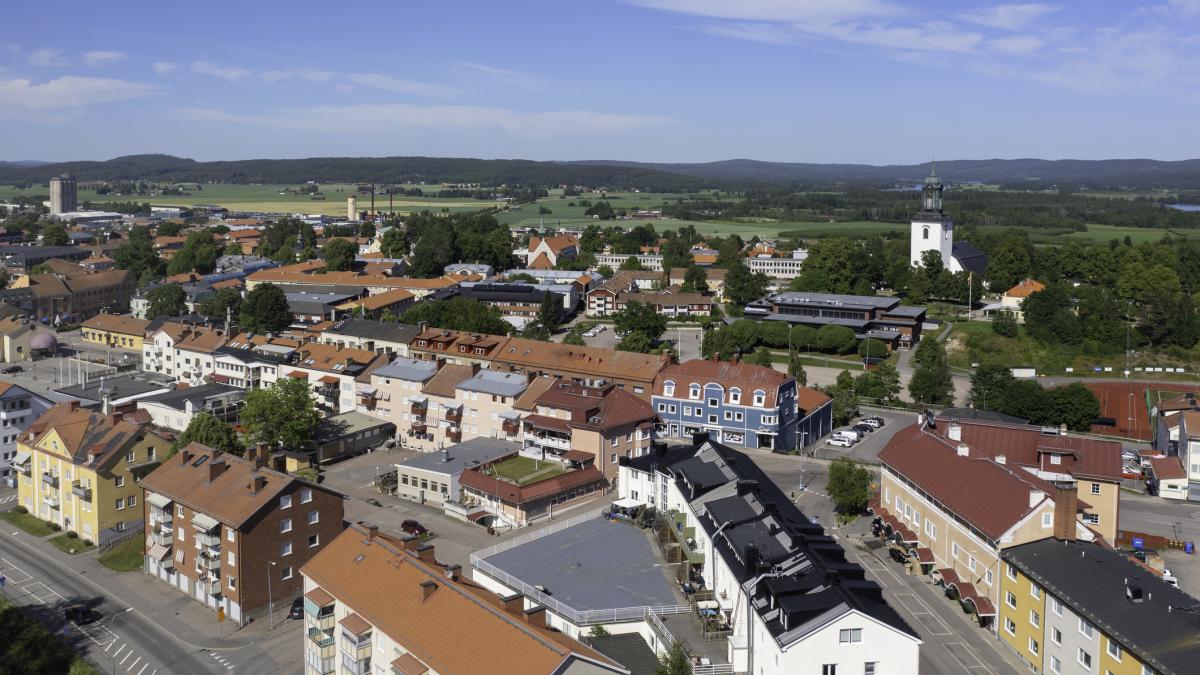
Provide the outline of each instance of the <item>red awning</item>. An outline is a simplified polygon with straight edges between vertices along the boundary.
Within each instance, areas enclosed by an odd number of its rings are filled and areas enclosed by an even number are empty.
[[[971,604],[975,608],[975,613],[979,616],[995,616],[996,612],[994,604],[987,598],[977,594],[963,599],[963,602]]]
[[[212,374],[211,378],[213,382],[227,384],[232,380],[228,375]]]
[[[909,550],[909,555],[913,556],[922,564],[933,564],[935,561],[933,553],[929,548],[923,547],[916,547]]]
[[[308,379],[309,376],[308,373],[301,371],[291,371],[288,375],[288,377],[299,379]]]
[[[948,586],[948,585],[959,582],[959,578],[955,570],[948,568],[936,570],[936,572],[941,578],[944,584]]]
[[[340,380],[335,376],[327,375],[320,378],[319,382],[327,384],[337,384]]]

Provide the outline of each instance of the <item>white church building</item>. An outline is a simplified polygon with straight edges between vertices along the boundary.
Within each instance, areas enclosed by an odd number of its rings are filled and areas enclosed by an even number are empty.
[[[924,254],[929,251],[938,251],[944,268],[954,273],[966,271],[979,275],[983,274],[987,265],[987,254],[967,242],[954,242],[953,223],[943,210],[942,202],[943,184],[932,166],[930,174],[924,181],[921,210],[914,217],[911,228],[910,262],[914,267],[922,265]]]

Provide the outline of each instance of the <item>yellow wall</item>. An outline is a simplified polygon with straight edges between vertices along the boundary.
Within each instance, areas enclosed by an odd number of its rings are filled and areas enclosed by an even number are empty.
[[[1100,516],[1100,524],[1092,525],[1086,521],[1089,526],[1096,530],[1111,543],[1116,541],[1119,501],[1119,489],[1118,484],[1081,479],[1077,480],[1078,498],[1090,506],[1084,513],[1093,513]],[[1099,494],[1092,494],[1093,485],[1099,485]]]
[[[139,334],[131,334],[85,327],[82,331],[84,341],[88,343],[140,351],[143,349],[143,336]]]
[[[1018,569],[1001,561],[1001,601],[998,605],[997,633],[1013,652],[1040,671],[1044,670],[1043,657],[1045,650],[1046,600],[1045,593],[1040,586],[1035,584]],[[1036,654],[1031,651],[1030,639],[1037,641],[1038,649]],[[1016,608],[1010,606],[1008,597],[1010,593],[1014,596]],[[1009,620],[1016,626],[1013,634],[1008,629]],[[1038,622],[1036,626],[1032,622],[1032,613],[1036,613]],[[1033,594],[1033,589],[1037,590],[1037,598]],[[1015,581],[1010,577],[1010,573],[1015,575]]]
[[[1142,664],[1135,655],[1121,647],[1119,662],[1108,653],[1110,638],[1102,633],[1100,637],[1099,673],[1118,675],[1142,675],[1144,671]]]
[[[35,448],[19,441],[17,450],[30,453],[30,476],[20,475],[18,483],[18,501],[36,517],[59,524],[64,530],[75,531],[80,537],[96,542],[102,530],[115,527],[118,522],[126,522],[129,528],[142,519],[141,490],[133,473],[129,470],[126,455],[130,450],[134,452],[133,464],[145,463],[152,447],[155,459],[162,460],[169,449],[169,443],[158,436],[146,433],[140,442],[133,439],[123,447],[109,466],[97,471],[73,463],[56,431],[51,430]],[[88,501],[71,493],[75,484],[92,489],[92,499]],[[45,472],[59,476],[59,485],[56,490],[42,481]],[[59,501],[59,508],[42,511],[44,497],[56,497]],[[117,509],[116,499],[120,498],[122,508]]]

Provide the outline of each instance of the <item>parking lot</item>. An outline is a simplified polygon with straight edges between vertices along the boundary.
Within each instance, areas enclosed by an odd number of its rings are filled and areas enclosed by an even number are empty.
[[[862,439],[849,448],[833,446],[824,441],[814,447],[814,455],[821,458],[830,459],[846,456],[856,460],[876,464],[876,457],[896,432],[916,422],[916,413],[863,408],[860,415],[853,420],[850,425],[836,428],[834,432],[847,429],[864,417],[876,417],[884,419],[884,425],[875,431],[865,433]]]

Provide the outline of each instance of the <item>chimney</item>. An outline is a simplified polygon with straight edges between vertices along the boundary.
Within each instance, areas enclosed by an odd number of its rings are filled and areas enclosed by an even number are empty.
[[[957,446],[957,452],[958,456],[965,457],[969,456],[969,446],[964,443],[959,443]]]
[[[757,490],[758,484],[756,480],[750,479],[741,479],[737,481],[736,488],[736,494],[739,496],[744,496]]]
[[[420,584],[420,594],[421,602],[424,602],[430,598],[432,594],[436,591],[438,587],[436,583],[432,581],[425,581]]]
[[[1076,515],[1078,508],[1078,499],[1077,490],[1073,489],[1059,489],[1055,494],[1054,521],[1054,537],[1062,541],[1071,541],[1075,540],[1076,524]]]
[[[712,359],[714,362],[719,361],[720,361],[720,353],[715,351],[712,355]]]
[[[71,412],[78,410],[79,404],[79,400],[72,400],[67,403],[68,411]]]
[[[378,526],[364,523],[359,523],[364,531],[366,536],[369,541],[377,537],[378,533]]]
[[[424,544],[415,549],[419,560],[426,563],[436,563],[435,556],[435,547],[431,544]]]
[[[446,578],[452,581],[457,580],[460,575],[461,565],[457,564],[450,564],[445,567],[444,571]]]
[[[520,593],[514,593],[507,596],[501,596],[505,611],[514,614],[521,614],[524,610],[524,595]]]
[[[260,444],[248,452],[248,458],[252,460],[254,463],[255,468],[262,468],[266,466],[271,454],[266,444]]]
[[[183,449],[180,453],[181,460],[181,464],[186,465],[192,460],[193,454],[188,449]]]
[[[1029,507],[1034,508],[1045,498],[1046,494],[1044,491],[1032,487],[1029,492]]]
[[[995,462],[1001,465],[1006,465],[1007,458],[1005,454],[1000,454],[995,457]]]
[[[950,441],[960,442],[962,439],[962,433],[961,424],[953,423],[948,426],[948,437]]]
[[[251,494],[254,495],[258,493],[265,485],[266,480],[265,477],[258,475],[254,475],[248,485]]]
[[[449,448],[443,447],[441,451],[442,457],[442,462],[450,462]]]
[[[541,606],[536,606],[525,610],[523,613],[526,623],[533,626],[539,626],[544,627],[548,625],[548,619],[545,612],[545,607]]]
[[[223,460],[217,460],[214,455],[214,459],[208,463],[209,471],[209,475],[208,480],[210,483],[220,476],[228,467],[228,464]]]

